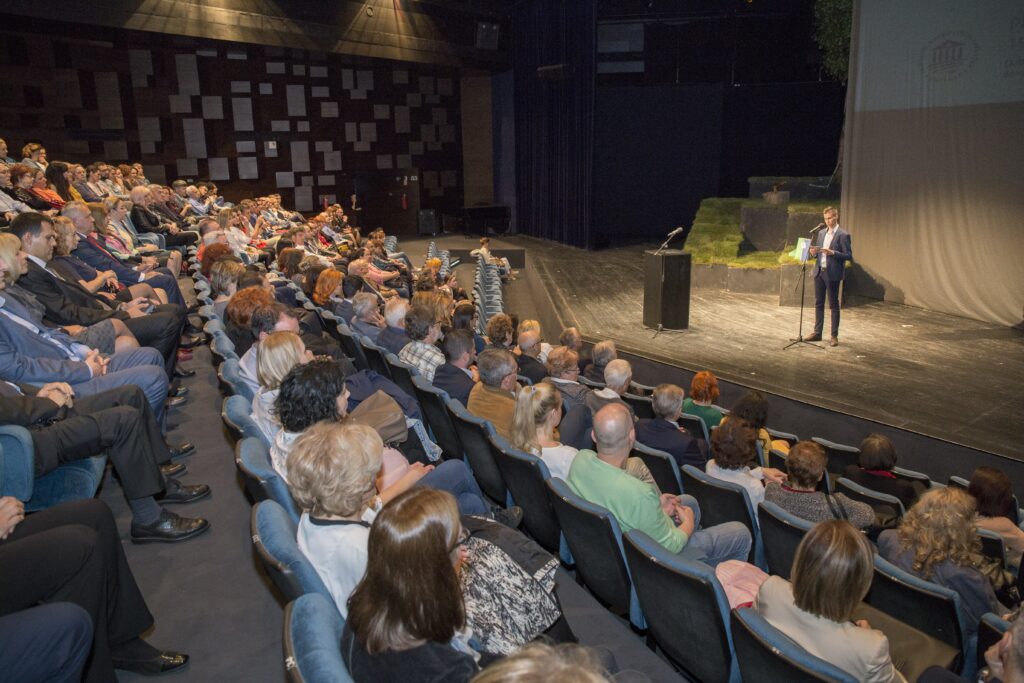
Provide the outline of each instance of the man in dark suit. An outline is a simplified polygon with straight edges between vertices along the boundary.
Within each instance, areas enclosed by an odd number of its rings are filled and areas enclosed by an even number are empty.
[[[698,441],[678,425],[677,421],[681,414],[684,395],[683,389],[676,385],[662,384],[656,387],[652,395],[652,407],[655,417],[651,419],[640,419],[636,425],[636,440],[645,446],[666,452],[673,456],[680,467],[687,464],[703,469],[705,462],[705,457],[700,448]]]
[[[804,341],[818,341],[822,339],[825,300],[827,294],[829,304],[831,328],[830,346],[838,346],[838,336],[840,316],[839,290],[845,274],[845,262],[852,259],[852,244],[850,234],[839,226],[838,210],[833,207],[827,207],[823,212],[823,219],[826,227],[818,232],[810,249],[811,256],[815,256],[815,263],[812,273],[815,289],[815,320],[814,333]]]
[[[540,332],[536,330],[527,330],[519,334],[518,345],[521,353],[517,357],[518,370],[519,374],[528,378],[534,385],[548,376],[547,367],[537,359],[541,349],[540,338]]]
[[[95,221],[88,207],[82,202],[72,201],[65,205],[61,213],[72,221],[80,237],[79,245],[73,252],[78,258],[99,271],[113,270],[119,282],[127,287],[144,281],[154,287],[165,290],[169,303],[185,306],[185,302],[174,275],[163,269],[149,271],[132,269],[123,264],[100,243],[95,234]]]
[[[22,248],[28,255],[27,271],[17,280],[20,285],[31,292],[46,309],[44,321],[56,325],[91,325],[112,318],[122,321],[140,345],[156,348],[163,356],[169,377],[174,374],[180,336],[185,324],[186,312],[183,307],[171,304],[157,306],[148,314],[138,305],[123,304],[116,310],[74,281],[65,280],[58,272],[47,268],[53,256],[54,238],[53,224],[48,217],[37,213],[22,214],[12,223],[11,232],[22,240]]]
[[[128,385],[85,397],[76,397],[71,385],[55,381],[40,388],[0,381],[0,424],[24,426],[29,430],[33,441],[35,477],[39,477],[66,463],[103,453],[107,454],[119,478],[133,513],[131,536],[137,542],[178,542],[195,536],[208,529],[209,523],[201,518],[183,518],[165,509],[159,503],[177,504],[191,502],[209,495],[210,489],[205,485],[184,486],[166,475],[183,473],[185,466],[173,463],[146,397],[138,387]]]
[[[444,391],[453,399],[460,401],[465,407],[468,403],[469,395],[478,380],[475,367],[471,367],[476,359],[475,345],[472,333],[464,329],[456,329],[448,332],[440,345],[447,361],[435,370],[433,382],[434,387]]]

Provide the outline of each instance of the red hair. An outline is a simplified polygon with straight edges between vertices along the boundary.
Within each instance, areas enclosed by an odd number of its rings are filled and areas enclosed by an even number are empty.
[[[213,264],[222,258],[229,255],[233,255],[233,251],[229,245],[222,243],[214,243],[207,246],[204,250],[201,259],[201,273],[208,278],[210,277]]]
[[[704,402],[713,402],[718,399],[720,393],[717,380],[713,374],[709,371],[701,371],[696,374],[691,383],[691,390],[690,395],[692,400]]]
[[[225,317],[241,328],[248,328],[253,312],[258,308],[272,305],[275,301],[274,296],[261,287],[248,287],[237,292],[230,299],[225,311]]]

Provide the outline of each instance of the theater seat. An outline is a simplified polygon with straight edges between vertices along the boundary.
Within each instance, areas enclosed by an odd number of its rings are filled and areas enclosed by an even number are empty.
[[[351,683],[352,679],[347,670],[339,647],[345,623],[333,602],[316,593],[310,593],[297,598],[286,606],[284,620],[284,634],[285,666],[290,683]]]
[[[94,497],[102,481],[107,457],[100,455],[63,464],[54,470],[40,477],[35,476],[34,462],[35,458],[33,443],[29,432],[26,428],[15,425],[0,426],[0,496],[11,496],[23,502],[26,512],[34,512],[66,502]]]
[[[857,683],[854,677],[825,661],[812,655],[786,635],[773,627],[752,608],[740,608],[732,611],[731,620],[731,630],[743,683]]]
[[[297,528],[284,509],[273,500],[266,500],[256,504],[252,509],[251,520],[251,532],[252,540],[262,563],[268,574],[286,600],[294,600],[308,593],[317,593],[333,603],[333,599],[312,565],[298,547],[296,539]]]
[[[236,466],[242,475],[246,488],[255,503],[264,500],[273,500],[285,509],[293,523],[297,526],[300,516],[300,511],[287,485],[274,469],[266,446],[261,441],[251,438],[240,440],[236,447]]]

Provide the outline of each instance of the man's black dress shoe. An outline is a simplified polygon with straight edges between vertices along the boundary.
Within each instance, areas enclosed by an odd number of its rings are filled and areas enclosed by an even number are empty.
[[[167,447],[172,457],[180,457],[192,454],[195,450],[195,445],[190,442],[182,442],[182,443],[175,445],[168,444]]]
[[[111,658],[114,668],[144,675],[154,675],[174,671],[182,668],[189,662],[188,654],[167,651],[160,653],[153,658],[142,660]]]
[[[181,463],[168,462],[160,465],[160,471],[165,477],[172,476],[177,476],[184,473],[186,470],[186,466]]]
[[[812,342],[821,341],[822,338],[820,334],[813,334],[803,338],[803,341]]]
[[[132,522],[130,535],[133,543],[163,542],[168,543],[180,542],[197,536],[209,529],[209,523],[206,519],[182,517],[174,513],[164,509],[157,521],[149,525],[142,525]]]
[[[180,484],[175,480],[168,480],[165,492],[154,497],[159,504],[181,504],[190,503],[203,498],[209,495],[211,491],[209,486],[205,484],[189,485],[184,485]]]
[[[196,370],[186,369],[180,366],[176,367],[173,375],[178,378],[188,378],[196,376]]]
[[[180,396],[174,396],[167,399],[166,406],[169,407],[173,407],[181,405],[187,402],[187,398]]]
[[[201,336],[197,335],[189,335],[182,338],[179,344],[179,348],[190,349],[205,342]]]

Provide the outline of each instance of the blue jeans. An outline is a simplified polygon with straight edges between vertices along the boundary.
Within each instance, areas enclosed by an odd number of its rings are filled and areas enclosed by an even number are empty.
[[[449,460],[440,463],[429,473],[419,480],[419,485],[449,492],[456,498],[460,513],[468,515],[487,515],[489,511],[488,507],[483,498],[483,494],[465,463],[460,460]]]
[[[688,559],[701,561],[713,567],[727,560],[736,560],[747,561],[752,542],[748,528],[740,522],[729,522],[717,525],[707,529],[700,529],[700,508],[696,499],[689,495],[680,495],[679,502],[694,511],[694,530],[680,554]]]
[[[141,347],[133,350],[111,354],[107,374],[81,383],[71,384],[77,395],[85,396],[92,395],[114,388],[130,384],[138,385],[145,394],[152,409],[158,425],[163,429],[165,408],[169,387],[163,357],[156,349],[149,347]]]

